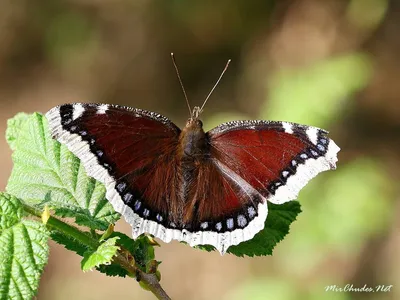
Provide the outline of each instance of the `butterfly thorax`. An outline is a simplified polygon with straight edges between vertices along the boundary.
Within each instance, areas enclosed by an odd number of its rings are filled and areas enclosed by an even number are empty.
[[[181,158],[185,160],[192,160],[203,159],[204,155],[206,155],[208,151],[208,145],[205,132],[202,127],[203,125],[200,119],[192,119],[192,118],[187,121],[187,123],[185,127],[180,134],[180,150]]]

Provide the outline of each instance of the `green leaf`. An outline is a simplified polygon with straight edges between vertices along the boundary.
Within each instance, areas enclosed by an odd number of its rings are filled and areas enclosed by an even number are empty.
[[[128,272],[119,265],[119,264],[112,263],[109,265],[102,265],[97,268],[97,270],[109,276],[115,276],[124,277],[128,276]],[[122,233],[117,232],[113,232],[110,237],[118,237],[118,242],[117,240],[118,247],[119,245],[121,249],[126,249],[131,253],[133,254],[135,249],[134,244],[135,246],[135,240]]]
[[[31,220],[27,220],[21,219],[22,213],[22,209],[20,201],[16,198],[4,193],[0,193],[0,284],[0,299],[32,299],[36,294],[38,287],[41,273],[48,260],[49,249],[47,244],[48,238],[48,232],[42,223]]]
[[[109,224],[117,221],[119,217],[105,197],[105,187],[93,178],[87,176],[83,166],[78,158],[71,153],[66,147],[50,137],[46,119],[41,114],[35,113],[27,117],[23,123],[17,122],[18,116],[9,121],[9,128],[11,144],[14,149],[13,158],[14,166],[6,189],[10,193],[23,200],[30,205],[40,207],[45,204],[54,209],[56,214],[62,217],[74,217],[77,224],[94,229],[106,230]]]
[[[74,252],[83,257],[86,252],[91,249],[82,244],[77,240],[67,235],[63,234],[58,231],[53,231],[51,233],[51,237],[56,243],[63,245],[67,249]],[[99,272],[104,273],[109,276],[116,276],[125,277],[128,275],[127,271],[118,264],[111,263],[110,265],[101,265],[96,268]],[[125,235],[121,233],[116,233],[114,232],[111,237],[116,236],[119,238],[118,245],[123,245],[124,248],[133,251],[133,246],[135,241]]]
[[[29,115],[25,113],[18,113],[15,117],[8,120],[7,123],[6,136],[6,140],[12,150],[15,150],[15,143],[18,138],[21,128],[26,121],[28,119]]]
[[[108,265],[100,265],[100,266],[96,268],[99,272],[106,274],[107,276],[114,277],[118,276],[119,277],[123,277],[123,278],[129,275],[129,273],[123,268],[118,264],[114,263],[112,263]]]
[[[264,229],[255,235],[253,239],[241,243],[235,246],[231,246],[228,250],[228,252],[237,256],[257,256],[272,255],[272,251],[276,244],[280,242],[289,232],[290,224],[295,221],[297,216],[301,211],[299,202],[295,201],[291,201],[280,205],[279,205],[268,202],[268,214]]]
[[[84,254],[84,258],[81,262],[81,268],[84,272],[100,266],[101,265],[107,265],[111,263],[113,257],[116,255],[120,247],[115,245],[119,237],[110,238],[103,243],[94,251],[89,251]]]
[[[23,214],[23,210],[20,202],[17,198],[12,196],[5,193],[0,193],[0,233],[5,230],[20,222],[21,218]]]
[[[243,242],[238,245],[229,247],[227,252],[240,257],[247,256],[253,257],[254,256],[259,256],[272,255],[273,248],[289,233],[290,224],[295,221],[297,216],[301,211],[300,204],[296,201],[291,201],[280,205],[279,205],[268,202],[268,215],[266,220],[264,229],[255,235],[253,239]],[[197,247],[203,250],[210,251],[216,250],[213,246],[207,245]]]
[[[85,245],[84,245],[77,240],[72,237],[62,233],[59,231],[55,230],[50,233],[50,235],[51,239],[57,243],[64,246],[67,249],[76,253],[81,256],[83,256],[85,252],[86,252],[90,249]]]
[[[151,245],[147,236],[143,235],[134,240],[126,235],[118,232],[114,232],[110,237],[119,237],[117,244],[123,249],[127,250],[134,256],[136,266],[146,273],[147,269],[146,266],[148,266],[149,262],[155,258],[154,250],[154,246]],[[110,276],[117,276],[124,277],[128,275],[127,271],[119,266],[121,265],[112,264],[110,265],[103,265],[98,268],[99,271],[105,273]]]
[[[108,265],[101,265],[98,267],[97,268],[98,271],[107,275],[108,276],[110,276],[115,277],[113,276],[125,277],[129,275],[129,273],[123,268],[118,264],[112,263]],[[120,245],[120,240],[118,240],[118,245]],[[132,243],[133,245],[133,241],[131,241]],[[127,236],[126,237],[129,239]]]
[[[116,245],[130,252],[134,257],[136,265],[143,271],[146,271],[146,267],[150,261],[154,259],[154,247],[149,242],[147,236],[140,236],[136,241],[121,232],[113,232],[111,238],[118,238]],[[56,242],[64,246],[65,248],[74,252],[81,256],[82,256],[91,249],[71,237],[63,234],[57,231],[53,231],[51,234],[51,238]],[[126,277],[129,273],[118,264],[112,263],[108,265],[101,265],[96,268],[98,271],[104,273],[109,276],[115,276]],[[93,250],[89,251],[93,253]]]
[[[154,250],[154,246],[151,245],[147,237],[148,236],[143,235],[138,237],[133,245],[133,248],[131,252],[134,256],[136,264],[142,271],[147,272],[147,268],[146,268],[149,262],[149,261],[154,260],[155,256]]]

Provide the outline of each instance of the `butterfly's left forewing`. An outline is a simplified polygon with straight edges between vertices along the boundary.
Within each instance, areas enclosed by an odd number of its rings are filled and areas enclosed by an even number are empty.
[[[314,177],[320,172],[336,168],[337,152],[340,150],[334,142],[326,136],[327,132],[318,128],[286,122],[262,121],[236,121],[223,124],[208,132],[211,148],[211,154],[218,165],[226,169],[226,174],[233,174],[248,184],[269,201],[278,204],[295,199],[302,188]]]

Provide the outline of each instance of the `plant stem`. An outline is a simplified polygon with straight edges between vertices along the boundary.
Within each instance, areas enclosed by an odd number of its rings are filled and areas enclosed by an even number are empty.
[[[90,237],[89,235],[75,227],[56,218],[52,216],[50,216],[46,224],[53,229],[57,230],[68,236],[72,237],[77,240],[81,243],[91,248],[96,249],[101,244],[97,240]],[[23,205],[24,210],[32,215],[36,216],[40,218],[42,214],[42,212],[28,205],[24,204]]]
[[[140,279],[142,281],[147,284],[147,285],[152,293],[159,299],[164,300],[169,300],[171,299],[168,295],[163,289],[159,283],[158,278],[157,280],[156,274],[146,273],[142,271],[130,263],[128,259],[127,259],[120,253],[119,253],[115,256],[114,261],[121,265],[127,271],[132,274],[136,274]]]
[[[169,300],[171,299],[164,290],[161,286],[155,274],[147,273],[144,272],[132,264],[119,250],[113,261],[118,264],[123,268],[130,274],[135,275],[143,282],[147,285],[150,290],[158,299],[165,300]],[[77,240],[81,243],[93,249],[93,250],[97,249],[100,244],[98,240],[92,237],[88,234],[80,230],[76,227],[66,223],[57,218],[50,216],[46,224],[50,228],[58,231]],[[22,204],[25,211],[34,216],[41,218],[42,212],[31,206],[24,204]]]

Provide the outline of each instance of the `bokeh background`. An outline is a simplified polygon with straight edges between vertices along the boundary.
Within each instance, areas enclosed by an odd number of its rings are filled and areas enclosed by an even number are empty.
[[[175,242],[156,249],[156,258],[161,261],[162,283],[173,299],[338,299],[400,299],[400,272],[399,263],[400,243],[400,150],[400,0],[264,0],[260,1],[230,0],[213,1],[153,0],[2,0],[0,12],[0,128],[4,133],[7,119],[19,112],[46,111],[56,105],[67,102],[98,102],[122,104],[156,111],[165,115],[181,126],[185,123],[188,113],[170,58],[170,51],[175,53],[182,77],[192,105],[200,105],[230,57],[232,64],[207,105],[203,117],[207,130],[224,121],[236,119],[268,119],[292,121],[325,128],[342,149],[337,171],[322,173],[302,191],[299,198],[303,211],[291,228],[291,233],[275,248],[273,257],[245,258],[203,252]],[[96,272],[80,272],[80,257],[51,242],[51,256],[42,278],[38,298],[45,300],[82,299],[153,299],[153,295],[142,290],[133,279],[110,278]],[[347,284],[361,286],[394,285],[390,293],[346,293],[324,292],[327,285],[342,287]],[[12,167],[11,152],[3,138],[0,142],[1,161],[0,184],[3,190]],[[129,234],[129,227],[121,220],[116,228]]]

